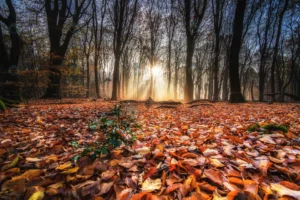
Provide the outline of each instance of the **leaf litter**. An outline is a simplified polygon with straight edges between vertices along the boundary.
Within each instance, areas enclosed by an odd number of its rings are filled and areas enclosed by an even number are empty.
[[[84,148],[98,139],[100,132],[89,130],[89,122],[98,118],[114,105],[108,102],[96,102],[67,105],[51,104],[29,106],[17,109],[9,109],[0,120],[0,132],[1,136],[0,149],[0,184],[1,188],[0,199],[109,199],[220,199],[300,199],[300,148],[298,143],[300,132],[300,121],[299,104],[252,104],[230,105],[223,103],[216,103],[212,106],[206,107],[189,107],[185,105],[180,105],[175,109],[158,109],[137,103],[125,105],[135,111],[135,115],[142,127],[137,131],[136,140],[133,145],[122,145],[111,152],[109,156],[101,154],[95,159],[85,156],[74,159]],[[270,124],[282,124],[287,126],[289,130],[263,129]]]

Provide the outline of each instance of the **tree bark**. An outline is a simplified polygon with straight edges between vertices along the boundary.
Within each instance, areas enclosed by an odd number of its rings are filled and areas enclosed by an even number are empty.
[[[193,100],[194,88],[193,80],[192,75],[192,63],[194,51],[194,40],[192,35],[188,34],[187,35],[187,45],[186,49],[187,53],[186,58],[186,66],[185,71],[186,77],[185,88],[184,99],[186,102],[191,101]]]
[[[283,18],[286,11],[288,7],[289,1],[290,0],[285,0],[284,6],[281,11],[279,15],[279,20],[278,25],[276,38],[274,48],[273,57],[271,67],[271,79],[270,77],[271,85],[271,93],[275,93],[275,67],[277,60],[277,56],[278,52],[279,42],[281,34]],[[274,101],[275,96],[271,96],[271,100]]]
[[[226,65],[224,71],[224,78],[222,88],[223,92],[222,93],[222,97],[223,101],[227,101],[228,99],[228,65]]]
[[[87,70],[87,86],[86,97],[89,98],[90,94],[90,65],[89,60],[89,56],[90,55],[86,56],[86,60]]]
[[[117,100],[118,96],[117,98],[118,91],[119,79],[120,61],[120,56],[116,55],[115,58],[114,68],[113,73],[113,80],[112,95],[111,99],[113,100]]]
[[[6,18],[0,14],[0,21],[4,23],[7,27],[9,31],[10,39],[11,43],[11,47],[8,55],[8,51],[5,46],[1,25],[0,26],[0,66],[0,96],[10,100],[21,101],[21,95],[19,79],[17,73],[20,55],[21,50],[23,45],[23,42],[20,37],[17,30],[16,23],[16,14],[15,9],[11,1],[12,0],[6,0],[6,4],[9,10],[9,14],[7,18]]]
[[[118,96],[120,88],[120,59],[125,48],[132,34],[133,28],[136,18],[138,10],[138,0],[114,0],[112,4],[112,10],[111,14],[113,19],[114,30],[113,44],[113,48],[115,60],[113,74],[113,82],[111,100],[117,100],[119,96]]]
[[[63,33],[64,26],[67,20],[70,16],[70,9],[67,0],[62,0],[60,5],[59,0],[45,0],[45,8],[47,20],[48,30],[48,34],[50,42],[50,59],[49,78],[50,82],[45,94],[42,98],[61,98],[61,73],[60,68],[63,63],[69,44],[75,32],[75,29],[80,19],[87,8],[90,2],[84,7],[86,0],[81,1],[80,3],[76,0],[74,7],[75,11],[72,17],[72,24],[66,33],[63,41],[61,45]]]
[[[244,102],[244,98],[241,92],[240,82],[239,71],[239,59],[240,49],[242,44],[243,24],[244,17],[247,0],[237,0],[237,2],[234,20],[233,29],[233,34],[230,51],[229,64],[229,68],[230,88],[231,92],[230,94],[230,98],[229,102],[232,103],[239,103]]]

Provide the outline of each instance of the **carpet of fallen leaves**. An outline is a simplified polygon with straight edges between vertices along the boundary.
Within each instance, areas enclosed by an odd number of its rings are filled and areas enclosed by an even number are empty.
[[[167,108],[156,109],[157,105],[148,106],[141,104],[127,104],[128,109],[134,110],[137,118],[143,128],[137,132],[137,140],[133,146],[123,146],[113,151],[109,157],[103,156],[94,160],[89,157],[81,157],[76,164],[69,160],[83,150],[75,148],[67,144],[72,141],[78,141],[80,148],[97,140],[97,132],[92,133],[88,128],[89,122],[100,116],[112,107],[115,103],[103,102],[81,102],[66,104],[57,104],[46,101],[34,104],[17,109],[11,109],[4,113],[0,113],[0,188],[0,199],[28,199],[32,200],[51,199],[91,199],[95,200],[108,199],[134,200],[145,199],[149,200],[153,199],[212,199],[216,200],[235,199],[300,199],[300,108],[299,104],[273,104],[251,103],[231,105],[223,103],[204,104],[190,108],[186,105],[180,105],[175,108]],[[247,128],[256,123],[261,125],[273,123],[289,125],[289,132],[274,131],[267,134],[259,131],[249,132]]]

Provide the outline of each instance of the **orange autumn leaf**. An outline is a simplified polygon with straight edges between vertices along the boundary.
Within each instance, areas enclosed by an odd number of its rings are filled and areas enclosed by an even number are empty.
[[[258,193],[258,184],[252,180],[247,180],[249,179],[245,180],[244,181],[244,191],[247,191],[251,193],[256,194]]]
[[[145,173],[143,178],[146,179],[150,177],[156,173],[157,173],[157,168],[155,167],[150,167],[152,168],[148,168],[150,169]]]
[[[230,180],[228,181],[234,184],[239,186],[243,186],[244,184],[243,180],[240,179],[235,177],[231,177],[227,179]]]
[[[227,200],[235,200],[235,198],[238,194],[238,191],[232,191],[228,193],[227,196]]]
[[[167,187],[166,192],[169,193],[170,193],[178,189],[182,184],[178,183],[179,184],[173,184]]]
[[[154,155],[153,159],[162,160],[164,160],[165,156],[163,153],[159,152],[158,153]]]
[[[209,179],[216,183],[220,185],[222,185],[223,181],[222,179],[222,175],[220,171],[213,169],[207,169],[209,170],[205,170],[204,173]]]
[[[294,183],[287,181],[282,181],[278,183],[292,190],[295,190],[300,191],[300,186]]]

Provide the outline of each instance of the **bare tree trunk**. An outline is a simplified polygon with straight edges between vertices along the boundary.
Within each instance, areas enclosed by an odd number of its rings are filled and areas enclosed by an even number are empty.
[[[198,34],[200,26],[201,23],[207,6],[207,0],[185,0],[183,4],[183,6],[179,0],[180,7],[182,8],[181,13],[183,13],[183,18],[185,29],[187,46],[186,49],[186,56],[185,77],[186,75],[184,90],[184,99],[185,101],[189,101],[193,100],[194,92],[194,85],[192,75],[192,65],[195,43],[195,42],[199,34]]]
[[[225,3],[225,0],[212,0],[213,17],[214,23],[214,33],[215,37],[214,60],[214,65],[213,63],[214,69],[214,91],[213,100],[216,101],[219,99],[219,81],[218,83],[219,77],[218,78],[219,70],[219,64],[220,44],[220,33],[223,21],[223,11]]]
[[[222,93],[222,99],[225,101],[229,100],[228,99],[228,67],[227,63],[226,63],[224,71],[224,78],[222,88],[223,92]]]
[[[59,8],[59,0],[45,0],[45,8],[47,19],[48,28],[50,44],[50,61],[49,76],[50,82],[45,94],[43,98],[61,98],[61,73],[60,68],[63,63],[69,44],[75,32],[76,27],[90,3],[90,1],[82,0],[84,1],[79,2],[76,0],[74,5],[75,11],[72,16],[72,24],[65,35],[62,46],[61,43],[63,32],[63,28],[67,20],[70,16],[68,1],[64,0],[61,1],[61,5]]]
[[[6,4],[8,8],[9,12],[8,18],[6,18],[0,14],[0,21],[4,23],[7,27],[9,31],[11,45],[9,54],[6,48],[2,32],[1,24],[0,27],[0,84],[0,96],[12,100],[21,101],[21,97],[19,79],[18,75],[16,73],[18,69],[19,60],[21,51],[23,44],[23,42],[20,37],[18,31],[17,33],[16,20],[17,16],[16,15],[15,9],[11,1],[12,0],[6,0]],[[14,82],[10,85],[6,85],[6,82]]]
[[[187,34],[187,46],[186,51],[187,49],[186,61],[186,65],[185,72],[186,76],[185,89],[185,94],[184,99],[185,101],[189,101],[193,100],[194,88],[193,80],[192,75],[192,63],[194,51],[194,41],[191,35]]]
[[[98,72],[98,55],[95,55],[94,60],[94,70],[95,80],[95,84],[96,98],[100,98],[99,82],[99,78],[97,77],[99,77]]]
[[[86,97],[89,98],[90,94],[90,69],[89,56],[86,56],[86,60],[87,70],[87,86]]]
[[[271,67],[271,93],[275,93],[275,67],[277,59],[278,50],[280,37],[281,36],[282,24],[283,18],[286,11],[288,7],[289,1],[290,0],[285,0],[285,3],[283,8],[279,15],[279,21],[278,25],[277,32],[274,49],[272,62]],[[274,97],[276,96],[271,96],[271,100],[273,101],[275,100]]]
[[[120,89],[120,59],[125,48],[132,34],[133,28],[136,18],[138,10],[138,0],[129,1],[131,0],[113,0],[111,6],[111,14],[113,17],[114,30],[113,39],[113,48],[115,60],[113,74],[113,78],[112,95],[111,100],[117,100]]]
[[[117,100],[118,96],[117,98],[118,91],[119,81],[119,77],[120,56],[116,55],[115,56],[115,61],[113,73],[113,80],[112,95],[111,99],[113,100]]]
[[[174,85],[174,100],[177,100],[178,98],[178,92],[177,94],[178,88],[178,69],[175,65],[175,70]]]
[[[240,82],[239,71],[239,59],[240,49],[242,44],[243,24],[244,17],[247,0],[237,0],[236,11],[234,19],[233,30],[233,34],[231,46],[230,51],[229,69],[230,87],[231,92],[230,95],[230,100],[228,100],[232,103],[239,103],[244,102],[244,98],[241,92]]]

